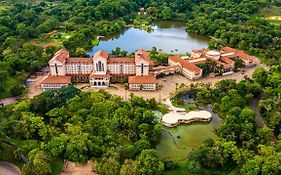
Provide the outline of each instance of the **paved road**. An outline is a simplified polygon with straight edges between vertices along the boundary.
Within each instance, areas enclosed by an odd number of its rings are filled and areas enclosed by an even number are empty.
[[[259,97],[255,98],[252,102],[250,106],[251,108],[255,113],[256,118],[256,122],[259,126],[263,128],[263,127],[267,127],[267,125],[264,121],[258,109],[258,107],[259,103],[262,98],[260,95]],[[279,139],[274,135],[268,139],[271,141],[275,142]]]
[[[21,173],[18,167],[12,164],[7,162],[1,161],[0,164],[0,175],[21,175]]]
[[[7,97],[9,98],[2,99],[0,100],[0,104],[9,105],[17,102],[17,101],[16,97]]]
[[[253,111],[254,111],[256,116],[256,120],[257,124],[261,127],[266,127],[266,124],[262,118],[262,117],[258,109],[258,105],[262,97],[260,96],[256,98],[255,98],[252,102],[250,106]]]

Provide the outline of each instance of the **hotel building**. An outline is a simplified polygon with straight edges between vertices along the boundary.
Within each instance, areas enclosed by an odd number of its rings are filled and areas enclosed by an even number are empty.
[[[197,65],[201,63],[205,64],[209,60],[213,61],[214,65],[215,66],[220,64],[223,70],[222,74],[224,75],[231,74],[234,72],[235,66],[235,59],[239,59],[243,61],[244,65],[247,67],[252,67],[256,65],[255,61],[255,57],[247,54],[245,52],[228,47],[224,47],[220,51],[204,49],[198,50],[193,50],[189,59],[185,59],[179,56],[173,56],[169,57],[168,62],[169,66],[176,66],[180,67],[180,73],[188,78],[192,80],[194,80],[198,79],[202,77],[203,70],[197,66]]]
[[[151,61],[148,53],[143,50],[139,50],[135,53],[135,57],[133,58],[110,57],[109,54],[102,50],[98,51],[92,58],[71,58],[69,52],[63,48],[54,54],[53,58],[49,62],[50,74],[51,75],[41,82],[41,87],[45,90],[54,90],[59,88],[72,82],[88,82],[93,87],[105,87],[109,86],[112,79],[115,78],[128,78],[129,89],[134,90],[156,90],[157,81],[155,76],[149,73],[153,66],[153,62]]]

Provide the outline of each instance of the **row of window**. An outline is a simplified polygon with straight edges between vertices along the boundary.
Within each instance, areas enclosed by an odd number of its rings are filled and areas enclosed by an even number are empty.
[[[45,84],[43,85],[45,89],[46,88],[50,87],[53,88],[51,87],[57,88],[59,88],[65,85],[63,84]]]

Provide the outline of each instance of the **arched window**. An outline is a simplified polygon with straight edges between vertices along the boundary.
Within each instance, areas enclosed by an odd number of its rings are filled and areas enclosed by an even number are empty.
[[[98,69],[97,67],[98,70],[96,71],[102,71],[102,65],[101,61],[98,61]]]

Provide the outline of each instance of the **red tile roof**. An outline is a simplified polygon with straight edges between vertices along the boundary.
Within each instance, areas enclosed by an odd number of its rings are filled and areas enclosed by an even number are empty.
[[[170,60],[174,62],[178,63],[184,68],[189,70],[193,72],[195,72],[195,74],[201,73],[201,69],[194,64],[192,63],[187,62],[189,61],[184,60],[179,56],[173,56],[169,57]]]
[[[90,78],[110,78],[111,77],[109,73],[109,71],[107,71],[106,74],[96,74],[92,73],[90,76]]]
[[[62,48],[62,49],[55,53],[55,54],[52,59],[54,59],[62,63],[66,60],[66,58],[70,57],[69,56],[69,52],[64,48]]]
[[[237,54],[241,59],[248,60],[251,62],[253,61],[254,57],[254,56],[249,55],[245,53],[242,51],[238,52]]]
[[[115,78],[120,77],[125,77],[134,76],[136,74],[111,74],[110,73],[111,77],[117,77]]]
[[[146,76],[129,76],[128,81],[129,84],[155,84],[157,83],[156,76],[148,75]]]
[[[132,58],[127,58],[119,57],[117,58],[109,58],[108,61],[109,64],[134,64],[135,62],[136,61]]]
[[[228,47],[224,47],[220,50],[226,53],[232,52],[236,53],[238,50]]]
[[[206,62],[206,58],[198,58],[194,59],[191,59],[185,60],[192,64],[198,64],[202,63],[205,64]]]
[[[192,50],[192,52],[197,54],[200,53],[202,54],[207,52],[209,50],[206,48],[204,48],[200,50]]]
[[[71,81],[71,76],[48,76],[48,77],[44,79],[41,83],[42,84],[69,84]]]
[[[147,61],[151,66],[154,65],[154,62],[151,60],[149,55],[147,51],[141,49],[141,50],[136,51],[135,54],[135,62],[138,63],[142,61],[143,60]]]
[[[231,52],[235,53],[235,55],[241,58],[241,59],[253,61],[254,57],[245,53],[244,51],[238,50],[228,47],[225,47],[220,50],[225,53],[229,53]]]
[[[228,64],[234,64],[236,63],[232,60],[226,57],[221,57],[220,59],[224,62]]]
[[[89,74],[85,74],[80,73],[76,74],[66,74],[66,76],[77,77],[88,77],[91,75]]]
[[[67,64],[93,64],[93,60],[90,58],[67,58],[66,61]]]
[[[93,58],[96,59],[94,58],[101,57],[107,59],[108,59],[109,56],[108,53],[102,50],[99,50],[99,51],[95,53]]]

